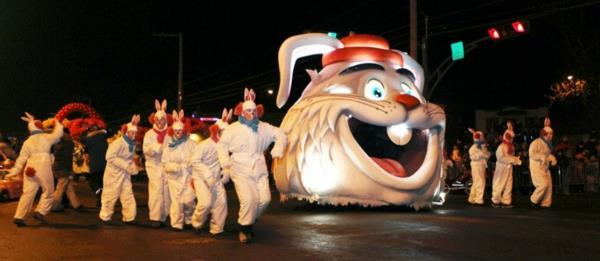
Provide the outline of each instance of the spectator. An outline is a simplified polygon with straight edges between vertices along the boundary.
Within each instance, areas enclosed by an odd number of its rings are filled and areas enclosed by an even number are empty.
[[[556,145],[555,149],[555,153],[558,163],[560,180],[561,182],[561,192],[565,195],[570,195],[570,187],[569,189],[570,183],[571,174],[570,163],[570,148],[568,138],[567,136],[563,136],[560,142]]]
[[[598,157],[595,155],[590,155],[590,156],[585,168],[586,179],[586,183],[585,192],[592,193],[598,192],[597,191],[596,187],[597,185],[598,176],[599,170],[599,166]]]
[[[96,206],[100,207],[101,203],[102,185],[103,176],[106,165],[106,160],[105,158],[108,147],[108,141],[107,143],[108,134],[106,130],[98,123],[90,121],[82,123],[82,128],[88,129],[82,133],[80,137],[80,142],[84,145],[89,157],[89,166],[90,172],[87,176],[89,185],[96,198]]]

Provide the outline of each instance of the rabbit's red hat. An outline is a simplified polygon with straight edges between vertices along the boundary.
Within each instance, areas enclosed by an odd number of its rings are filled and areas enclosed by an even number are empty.
[[[28,129],[30,132],[31,133],[35,131],[42,131],[43,127],[42,121],[35,119],[35,117],[27,112],[25,112],[25,116],[22,116],[21,119],[29,123],[27,124]]]
[[[173,136],[173,131],[176,130],[183,130],[186,135],[188,135],[192,132],[191,120],[185,118],[184,115],[184,111],[185,110],[181,109],[178,114],[177,111],[173,110],[172,114],[173,122],[173,123],[170,128],[169,126],[168,133],[171,136]]]
[[[233,114],[237,116],[241,115],[243,110],[250,109],[256,109],[256,114],[259,118],[260,117],[264,114],[264,107],[262,104],[256,105],[255,100],[256,96],[255,92],[251,89],[245,88],[244,93],[244,101],[237,104],[234,110]]]
[[[512,141],[515,136],[515,134],[513,128],[512,122],[508,121],[507,124],[507,129],[504,133],[503,135],[503,139],[507,141],[512,142]]]
[[[122,126],[121,131],[124,134],[129,131],[133,131],[137,132],[138,130],[137,124],[138,125],[140,121],[140,116],[138,113],[137,115],[133,115],[131,121],[128,123]]]
[[[169,120],[168,119],[166,111],[167,103],[166,99],[163,100],[162,103],[155,99],[155,106],[156,112],[152,113],[149,118],[148,118],[151,124],[153,124],[153,128],[159,131],[167,130],[166,129],[168,126],[166,126],[161,129],[158,128],[155,123],[157,120],[162,118],[167,119],[167,125]]]
[[[548,117],[546,117],[544,121],[544,128],[542,128],[540,132],[541,136],[544,136],[550,133],[553,133],[553,129],[550,127],[551,123],[550,118]]]
[[[222,113],[222,115],[221,119],[217,120],[213,125],[209,127],[210,135],[211,139],[213,139],[217,143],[220,137],[219,134],[219,131],[225,129],[228,125],[229,127],[229,122],[231,119],[233,110],[229,110],[229,111],[225,108]]]
[[[483,141],[485,136],[484,136],[483,132],[479,131],[475,131],[474,129],[470,128],[468,128],[469,132],[473,134],[472,135],[473,141]]]
[[[323,55],[322,60],[323,67],[337,62],[348,61],[374,61],[395,64],[401,66],[403,65],[403,59],[401,54],[389,49],[389,44],[386,39],[375,35],[359,34],[354,34],[345,37],[340,40],[343,44],[345,48],[340,48]]]

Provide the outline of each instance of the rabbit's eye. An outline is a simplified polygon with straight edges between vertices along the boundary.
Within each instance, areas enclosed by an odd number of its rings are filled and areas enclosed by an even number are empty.
[[[364,90],[364,96],[369,99],[374,100],[382,100],[385,98],[386,94],[386,90],[382,83],[378,80],[372,79],[368,81]]]

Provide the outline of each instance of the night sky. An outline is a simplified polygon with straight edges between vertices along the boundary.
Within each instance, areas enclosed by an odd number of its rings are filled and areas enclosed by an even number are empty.
[[[188,111],[219,113],[224,106],[231,107],[241,99],[243,87],[254,87],[259,94],[258,101],[266,106],[267,112],[276,110],[273,97],[266,94],[267,89],[276,90],[278,85],[277,52],[281,43],[288,37],[308,31],[317,32],[336,31],[342,37],[349,32],[377,34],[387,38],[394,49],[409,51],[409,9],[407,1],[290,1],[272,6],[244,1],[194,1],[190,4],[175,4],[173,0],[155,4],[150,1],[3,1],[0,5],[0,62],[1,132],[20,135],[26,131],[26,126],[19,118],[25,110],[45,119],[69,101],[90,103],[113,125],[124,123],[132,113],[141,113],[144,119],[152,111],[154,98],[168,98],[170,110],[176,106],[177,66],[177,38],[154,38],[153,32],[184,33],[184,108]],[[546,95],[551,84],[563,78],[577,67],[569,39],[576,38],[576,44],[597,49],[599,31],[597,18],[600,14],[600,1],[419,1],[419,36],[425,35],[424,18],[429,18],[428,63],[431,71],[450,54],[449,43],[460,40],[466,43],[485,36],[487,27],[519,18],[528,18],[531,28],[527,35],[499,42],[484,42],[464,59],[454,64],[431,98],[433,102],[444,104],[450,112],[460,114],[469,124],[475,109],[497,109],[512,105],[527,108],[549,105]],[[298,77],[294,83],[295,99],[307,81],[307,77]],[[320,69],[317,58],[303,61],[313,68]],[[600,61],[597,51],[586,56],[593,61]],[[305,68],[297,65],[297,73]]]

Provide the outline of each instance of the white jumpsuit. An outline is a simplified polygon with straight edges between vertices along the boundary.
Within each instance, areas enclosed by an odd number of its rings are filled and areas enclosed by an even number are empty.
[[[496,151],[496,167],[494,173],[492,184],[492,196],[491,201],[495,204],[511,205],[512,201],[513,173],[513,165],[517,165],[519,161],[518,157],[508,154],[508,145],[503,143],[499,145]]]
[[[197,200],[196,208],[192,218],[192,225],[196,228],[203,226],[209,212],[211,213],[210,230],[210,234],[218,234],[222,232],[224,227],[227,214],[227,204],[226,191],[221,181],[221,168],[218,159],[215,140],[208,138],[197,145],[192,156],[192,162],[193,168],[192,177]]]
[[[145,158],[145,165],[148,178],[148,197],[149,219],[152,221],[158,221],[165,222],[169,213],[170,203],[170,199],[166,175],[161,164],[162,150],[163,144],[158,142],[158,135],[156,130],[153,129],[146,132],[143,142],[143,151]]]
[[[552,181],[549,169],[549,158],[552,154],[549,146],[541,138],[537,138],[530,144],[529,151],[529,166],[533,185],[536,187],[530,198],[531,202],[538,204],[543,207],[550,207],[552,202]]]
[[[171,226],[178,229],[183,229],[184,224],[191,224],[191,219],[195,206],[195,197],[191,182],[191,176],[192,168],[190,159],[195,147],[195,142],[188,138],[187,140],[173,147],[169,146],[173,141],[173,137],[167,135],[163,143],[162,161],[162,167],[166,174],[171,202],[169,214],[170,218]]]
[[[28,168],[35,168],[35,176],[31,177],[23,174],[23,191],[18,203],[17,209],[14,218],[17,219],[23,219],[31,209],[37,192],[40,186],[43,192],[41,196],[35,211],[45,215],[50,212],[53,202],[54,182],[54,178],[52,170],[52,162],[53,156],[50,154],[51,146],[59,142],[63,134],[63,126],[57,121],[52,133],[41,133],[31,135],[24,143],[13,167],[10,174],[15,176]]]
[[[223,167],[230,167],[231,173],[231,180],[233,181],[240,204],[238,223],[244,226],[254,224],[256,219],[265,211],[271,199],[268,177],[268,172],[264,155],[264,152],[272,142],[276,142],[270,154],[274,157],[281,157],[287,143],[287,138],[284,132],[278,128],[264,122],[259,122],[257,132],[254,132],[249,126],[242,124],[238,121],[227,127],[223,133],[217,145],[218,156],[220,162]]]
[[[485,146],[478,147],[477,144],[474,144],[470,147],[469,152],[471,171],[473,182],[470,193],[468,201],[473,204],[483,204],[484,202],[483,198],[485,190],[486,182],[486,176],[487,161],[490,156],[490,153]]]
[[[129,144],[125,141],[124,137],[120,137],[109,144],[106,154],[106,158],[107,164],[104,172],[103,183],[103,188],[101,198],[101,209],[98,217],[105,222],[111,220],[114,210],[115,203],[119,198],[122,208],[122,221],[127,222],[135,221],[136,215],[136,203],[132,189],[131,174],[128,170],[133,162],[134,153],[135,149],[130,151]]]

